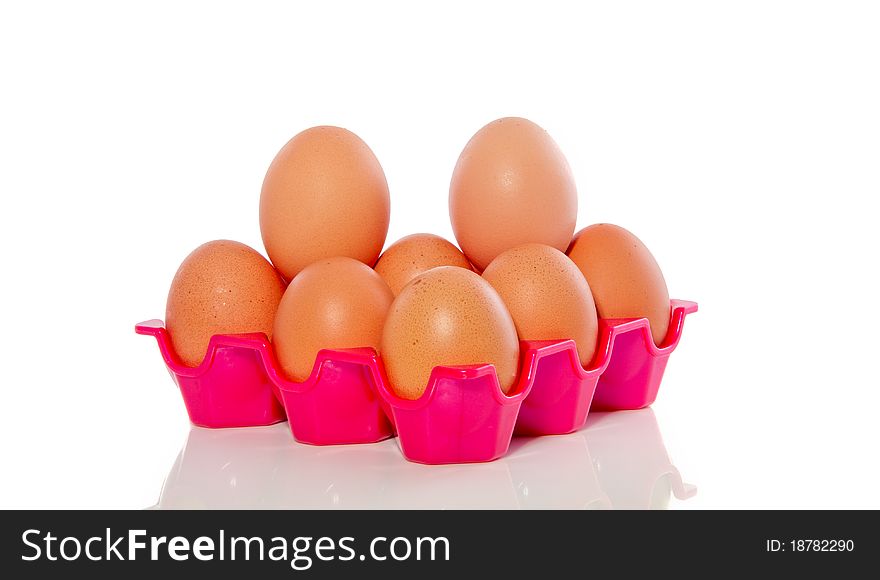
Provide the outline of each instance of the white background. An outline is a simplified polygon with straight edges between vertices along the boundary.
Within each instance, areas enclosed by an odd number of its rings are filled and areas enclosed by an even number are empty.
[[[579,227],[604,220],[624,225],[642,238],[663,268],[672,296],[700,302],[671,361],[654,410],[666,448],[685,480],[700,488],[696,496],[671,507],[880,507],[878,333],[877,198],[880,191],[880,17],[876,3],[795,1],[544,3],[529,6],[511,2],[421,3],[96,3],[4,3],[0,9],[0,244],[2,251],[2,401],[0,405],[0,505],[7,507],[146,507],[154,504],[189,429],[182,403],[151,339],[134,335],[135,322],[163,315],[167,287],[182,257],[205,240],[231,237],[261,250],[257,201],[264,172],[277,150],[294,134],[315,124],[336,124],[353,130],[372,147],[386,171],[392,194],[390,242],[408,233],[430,231],[452,238],[447,209],[447,186],[457,155],[473,132],[496,117],[520,114],[542,124],[556,139],[572,164],[580,192]],[[459,486],[454,479],[443,491],[478,505],[495,490]],[[422,479],[411,480],[415,506]]]

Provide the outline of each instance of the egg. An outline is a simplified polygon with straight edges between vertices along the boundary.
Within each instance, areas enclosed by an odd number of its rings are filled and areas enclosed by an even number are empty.
[[[444,266],[455,266],[467,269],[472,269],[470,263],[460,250],[451,243],[440,236],[424,233],[408,235],[393,244],[379,257],[374,270],[381,275],[396,297],[405,285],[419,275],[435,267]]]
[[[654,343],[660,345],[667,333],[670,316],[670,301],[665,279],[654,257],[643,243],[634,235],[624,228],[610,224],[596,224],[581,230],[574,238],[568,251],[568,256],[579,268],[591,288],[600,318],[648,318]]]
[[[392,292],[378,274],[360,261],[346,257],[336,257],[318,261],[304,268],[290,283],[281,300],[274,323],[273,346],[283,373],[289,379],[301,382],[309,377],[319,350],[367,347],[378,349],[386,316],[393,299]]]
[[[482,270],[503,251],[527,243],[541,243],[565,252],[574,232],[578,203],[576,186],[568,162],[555,142],[545,130],[527,119],[511,117],[496,120],[480,129],[465,146],[454,169],[449,190],[449,211],[455,237],[463,252],[478,269]]]
[[[186,366],[197,366],[204,358],[210,338],[216,334],[263,333],[271,337],[275,315],[284,290],[284,284],[277,272],[263,256],[245,244],[227,240],[218,240],[203,244],[187,256],[174,276],[167,299],[165,323],[175,352]]]
[[[310,263],[329,257],[348,256],[372,267],[384,246],[390,219],[390,199],[386,177],[376,157],[367,145],[354,133],[338,127],[322,126],[306,130],[293,137],[275,157],[265,176],[260,199],[260,227],[265,248],[273,264],[289,280]]]
[[[417,399],[425,392],[433,367],[481,364],[493,364],[502,390],[507,393],[515,382],[519,359],[519,345],[515,326],[510,314],[497,292],[477,274],[464,268],[445,266],[429,270],[406,285],[391,305],[382,335],[380,350],[390,387],[400,398]]]
[[[488,265],[482,276],[498,292],[511,314],[519,337],[524,340],[549,340],[572,339],[576,342],[580,363],[587,367],[595,354],[598,332],[597,312],[590,287],[576,265],[562,252],[552,247],[540,244],[525,244],[503,252]]]

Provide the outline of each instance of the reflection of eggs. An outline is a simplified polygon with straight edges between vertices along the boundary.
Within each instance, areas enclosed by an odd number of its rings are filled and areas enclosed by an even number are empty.
[[[519,355],[519,344],[513,320],[497,292],[476,273],[462,268],[445,266],[429,270],[404,287],[390,308],[383,332],[380,351],[391,388],[402,398],[417,399],[426,389],[433,367],[493,363],[502,389],[506,393],[513,386],[517,371]]]
[[[373,152],[358,136],[344,129],[324,126],[308,129],[293,137],[275,157],[264,179],[260,201],[260,224],[264,245],[273,264],[289,280],[310,263],[335,256],[347,256],[373,266],[384,244],[390,217],[390,199],[385,175]]]
[[[380,257],[375,266],[376,272],[380,274],[396,296],[408,282],[426,271],[438,266],[455,266],[471,269],[470,263],[457,247],[441,237],[431,234],[424,233],[409,235],[392,244]]]
[[[600,318],[637,318],[646,317],[649,321],[654,342],[659,346],[667,333],[670,316],[670,303],[668,291],[662,272],[649,250],[638,238],[624,228],[609,224],[596,224],[583,229],[575,237],[568,252],[569,257],[579,268],[588,282],[593,294]]]
[[[562,152],[546,131],[531,121],[513,117],[496,120],[479,130],[466,145],[459,158],[453,173],[449,194],[450,216],[456,239],[465,254],[480,271],[503,251],[525,243],[542,243],[565,252],[574,231],[578,204],[575,183],[568,164]]]
[[[279,306],[274,326],[273,346],[284,374],[290,379],[301,382],[309,377],[318,351],[322,349],[339,349],[365,347],[378,348],[386,314],[393,299],[392,293],[380,276],[367,266],[352,258],[338,257],[315,262],[304,269],[295,277],[286,290]]]
[[[189,254],[177,271],[168,294],[165,323],[175,350],[182,362],[189,366],[197,366],[203,360],[211,335],[260,332],[271,337],[274,317],[284,290],[283,282],[270,263],[260,254],[246,245],[233,241],[219,240],[205,243]]]
[[[558,249],[539,244],[527,244],[505,251],[492,261],[483,273],[483,278],[489,282],[501,296],[515,323],[519,337],[524,340],[549,340],[572,339],[576,342],[581,364],[586,367],[592,359],[596,348],[598,325],[596,309],[588,284],[575,264]]]

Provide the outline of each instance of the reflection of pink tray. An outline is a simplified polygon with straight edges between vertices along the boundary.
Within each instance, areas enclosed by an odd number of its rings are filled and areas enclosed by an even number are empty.
[[[672,300],[670,325],[666,336],[659,348],[654,344],[647,319],[609,319],[602,322],[612,329],[611,357],[606,368],[599,379],[593,399],[593,408],[597,410],[627,410],[643,408],[652,404],[655,400],[669,356],[680,342],[685,315],[698,311],[696,302]]]
[[[696,487],[683,481],[678,469],[673,465],[669,457],[652,408],[637,411],[605,412],[591,413],[584,433],[592,459],[601,469],[597,470],[597,476],[614,509],[650,509],[663,508],[671,495],[680,500],[687,499],[695,495],[697,491]]]

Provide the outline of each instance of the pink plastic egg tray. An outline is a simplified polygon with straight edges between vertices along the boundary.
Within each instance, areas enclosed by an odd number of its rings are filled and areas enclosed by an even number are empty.
[[[574,341],[522,341],[520,372],[516,383],[506,395],[502,392],[492,365],[434,368],[423,396],[416,400],[401,399],[389,388],[379,356],[370,348],[320,351],[309,379],[301,383],[287,380],[281,373],[268,339],[263,334],[221,335],[212,337],[204,360],[197,368],[186,367],[177,359],[161,320],[152,320],[136,325],[136,333],[155,336],[167,367],[179,387],[192,423],[205,427],[239,427],[265,425],[289,419],[292,434],[298,442],[321,445],[377,442],[398,433],[401,450],[408,460],[427,464],[486,462],[505,455],[513,434],[540,435],[569,433],[583,427],[590,407],[603,410],[636,409],[650,405],[655,399],[668,358],[680,340],[685,315],[697,311],[697,303],[672,300],[670,329],[660,347],[654,346],[647,319],[601,320],[597,353],[588,368],[581,368]]]

